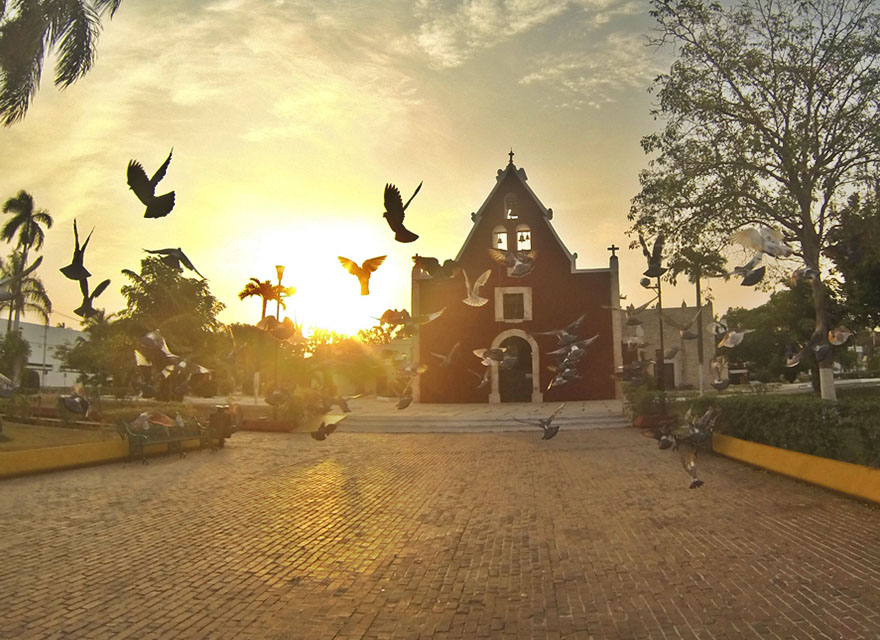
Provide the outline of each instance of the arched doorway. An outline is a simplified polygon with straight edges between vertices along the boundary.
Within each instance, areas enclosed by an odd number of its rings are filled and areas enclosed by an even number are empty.
[[[510,336],[503,340],[499,346],[507,348],[507,355],[515,354],[516,360],[512,367],[505,369],[499,368],[498,372],[499,378],[499,392],[501,402],[530,402],[532,398],[533,383],[532,376],[532,352],[531,345],[524,339],[518,336]]]

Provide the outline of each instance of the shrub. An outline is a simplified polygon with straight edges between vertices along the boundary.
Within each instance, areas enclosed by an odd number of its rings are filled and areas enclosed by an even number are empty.
[[[723,397],[704,397],[696,400],[696,410],[704,410],[710,402],[716,402],[721,411],[715,427],[716,431],[738,438],[781,448],[868,466],[880,466],[880,400],[875,391],[874,397],[843,397],[836,402],[824,401],[814,396],[734,395]]]

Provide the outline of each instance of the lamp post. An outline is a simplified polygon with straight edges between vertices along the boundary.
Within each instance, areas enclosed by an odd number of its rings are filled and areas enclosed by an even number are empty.
[[[281,295],[282,297],[281,288],[281,283],[285,268],[285,265],[276,265],[275,267],[277,275],[278,282],[279,292],[277,300],[276,313],[276,320],[280,320],[280,313]]]

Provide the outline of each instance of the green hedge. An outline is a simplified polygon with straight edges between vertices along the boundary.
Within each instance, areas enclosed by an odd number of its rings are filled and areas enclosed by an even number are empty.
[[[814,455],[874,467],[880,467],[880,400],[875,389],[873,395],[844,395],[836,402],[825,401],[813,396],[755,395],[707,396],[696,399],[695,411],[701,411],[713,403],[722,410],[714,428],[718,432],[746,440]]]

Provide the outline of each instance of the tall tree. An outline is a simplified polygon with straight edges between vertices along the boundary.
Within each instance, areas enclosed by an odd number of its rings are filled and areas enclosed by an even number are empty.
[[[34,313],[40,317],[44,323],[48,323],[49,315],[52,311],[52,303],[40,278],[33,273],[21,279],[18,288],[18,295],[11,300],[0,302],[0,311],[8,309],[9,313],[7,325],[7,332],[11,331],[13,312],[16,309],[26,313]],[[13,252],[6,260],[0,259],[0,277],[10,277],[22,271],[22,252]]]
[[[96,43],[101,27],[101,16],[107,13],[113,17],[122,0],[11,0],[7,2],[3,0],[0,4],[0,105],[0,118],[6,127],[23,118],[38,88],[45,56],[53,52],[57,57],[55,85],[61,88],[70,86],[90,70],[96,55]]]
[[[262,299],[261,320],[266,316],[267,305],[269,301],[277,299],[277,285],[273,285],[269,280],[261,281],[255,277],[251,277],[249,281],[238,295],[239,299],[243,300],[248,297],[258,296]]]
[[[0,237],[7,242],[17,240],[17,246],[21,251],[20,274],[27,266],[29,252],[32,248],[38,250],[42,247],[45,237],[44,225],[47,230],[52,227],[53,219],[47,210],[35,207],[33,196],[25,190],[20,190],[16,196],[8,199],[3,206],[3,213],[12,214],[12,218],[7,220],[0,231]],[[21,309],[17,303],[14,307],[14,316],[13,329],[18,329],[20,318]],[[17,294],[15,300],[20,300],[22,280],[16,283]]]
[[[643,137],[642,147],[654,157],[640,176],[641,190],[634,198],[630,216],[634,228],[647,233],[665,232],[673,253],[701,238],[712,238],[716,245],[738,228],[758,224],[782,230],[806,265],[820,272],[820,256],[830,230],[839,222],[839,208],[863,174],[877,172],[880,159],[880,19],[875,0],[744,0],[733,6],[694,0],[653,0],[651,13],[658,23],[654,44],[674,46],[676,59],[669,71],[655,80],[658,103],[652,114],[665,121],[664,131]],[[828,330],[827,301],[823,284],[818,277],[812,283],[814,325],[817,336]],[[831,358],[821,364],[822,398],[835,399]]]

